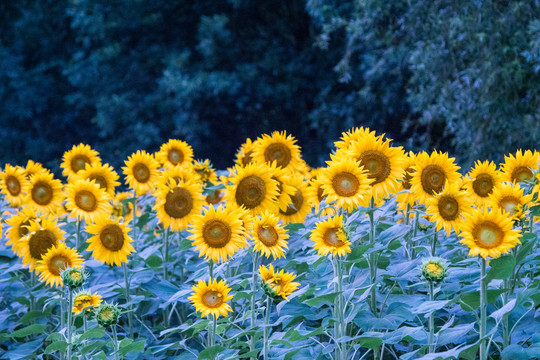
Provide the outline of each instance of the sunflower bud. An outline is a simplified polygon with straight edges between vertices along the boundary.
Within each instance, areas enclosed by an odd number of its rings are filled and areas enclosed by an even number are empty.
[[[270,283],[263,281],[262,282],[262,287],[266,295],[270,297],[273,301],[277,303],[278,302],[282,299],[280,295],[276,292],[275,286],[271,283]]]
[[[78,288],[82,286],[87,277],[86,273],[85,273],[83,268],[67,268],[61,271],[61,275],[62,279],[64,285],[68,286],[70,289],[74,289]]]
[[[448,267],[446,263],[443,259],[437,257],[433,257],[428,259],[423,260],[421,267],[422,275],[426,280],[431,281],[438,283],[442,281],[447,275],[447,271]]]
[[[105,327],[118,324],[119,317],[121,313],[118,305],[105,303],[96,308],[95,313],[96,318],[99,325]]]

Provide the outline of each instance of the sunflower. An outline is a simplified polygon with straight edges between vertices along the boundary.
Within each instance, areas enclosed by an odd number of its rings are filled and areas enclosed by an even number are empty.
[[[520,231],[513,229],[513,221],[500,209],[490,209],[487,207],[483,207],[470,213],[461,224],[461,242],[469,247],[469,256],[474,256],[479,255],[485,258],[489,257],[494,258],[500,257],[502,253],[507,253],[519,243]]]
[[[112,197],[115,195],[115,188],[121,184],[118,182],[119,176],[112,166],[108,164],[95,164],[93,165],[87,164],[85,169],[78,172],[77,174],[78,178],[85,180],[94,180],[99,186],[102,189],[106,192]]]
[[[299,171],[303,169],[303,166],[301,158],[300,147],[296,143],[297,140],[291,135],[287,135],[285,130],[284,132],[274,131],[271,136],[266,134],[257,139],[255,147],[252,157],[253,161],[260,164],[267,163],[269,164],[275,161],[277,166],[286,169],[293,171]]]
[[[286,211],[292,202],[292,198],[295,194],[297,190],[294,186],[290,185],[291,179],[298,177],[290,173],[280,167],[277,167],[276,162],[274,162],[269,165],[272,175],[272,179],[276,180],[278,184],[278,195],[276,201],[279,211]]]
[[[355,142],[360,142],[364,139],[368,137],[375,137],[375,131],[370,131],[369,128],[360,127],[358,128],[353,128],[347,131],[348,132],[343,132],[340,141],[334,142],[334,146],[339,150],[348,150],[351,145]]]
[[[125,162],[126,167],[122,167],[126,182],[128,186],[135,190],[137,196],[153,191],[159,176],[159,163],[154,159],[153,155],[149,154],[145,151],[138,150],[138,151],[130,156]]]
[[[284,299],[288,300],[287,296],[291,295],[301,284],[292,281],[297,277],[294,273],[289,273],[284,271],[283,269],[278,272],[274,271],[273,265],[269,265],[268,268],[262,264],[259,268],[259,272],[264,285],[265,292],[269,293],[269,295],[273,297],[280,296]]]
[[[192,240],[196,250],[199,250],[199,256],[211,259],[215,262],[222,261],[226,261],[239,249],[247,247],[247,242],[245,239],[245,233],[239,211],[232,207],[226,207],[220,206],[216,209],[210,206],[204,214],[194,216],[192,223],[189,230],[191,234],[188,238]]]
[[[73,302],[72,312],[76,314],[81,312],[86,309],[86,312],[90,312],[93,308],[99,306],[102,301],[102,296],[96,293],[92,294],[86,290],[82,290],[74,295]]]
[[[489,203],[495,207],[497,207],[508,214],[513,220],[522,220],[527,213],[522,209],[532,200],[532,195],[524,195],[524,189],[519,186],[519,183],[514,183],[504,182],[495,187],[489,198]]]
[[[523,153],[522,150],[518,150],[515,155],[510,154],[505,157],[505,162],[501,164],[502,168],[502,181],[517,182],[523,182],[532,179],[534,175],[533,172],[537,170],[540,162],[540,154],[536,151],[527,150]]]
[[[224,280],[218,282],[215,278],[208,280],[208,283],[204,281],[198,281],[198,284],[192,287],[193,293],[188,299],[191,301],[196,310],[201,313],[201,317],[205,317],[212,314],[216,319],[221,315],[225,317],[234,310],[226,303],[234,297],[229,295],[230,289]]]
[[[445,183],[453,184],[460,179],[460,174],[456,171],[460,168],[454,162],[454,158],[449,158],[447,153],[440,153],[435,150],[430,156],[424,152],[418,154],[416,158],[416,163],[414,167],[415,172],[412,173],[411,184],[411,191],[415,199],[421,204],[425,204],[426,200],[434,195],[442,191]]]
[[[14,251],[19,255],[15,250],[18,248],[17,244],[23,237],[29,234],[29,227],[31,221],[40,221],[37,217],[36,212],[32,209],[27,207],[23,207],[16,215],[13,215],[4,222],[11,227],[6,231],[6,236],[8,240],[5,245],[12,246]]]
[[[368,178],[367,170],[366,172],[358,162],[353,159],[338,159],[332,156],[332,160],[327,162],[328,166],[325,172],[321,175],[323,194],[326,198],[327,203],[335,201],[338,207],[351,211],[361,205],[369,195],[369,184],[373,181]]]
[[[189,181],[201,182],[199,176],[194,172],[192,167],[176,166],[166,168],[162,171],[160,171],[158,179],[156,183],[156,187],[168,186],[173,179],[177,184],[182,182]]]
[[[411,208],[415,204],[415,200],[413,195],[410,189],[412,185],[411,183],[412,175],[415,171],[413,168],[416,162],[416,154],[410,150],[406,155],[404,165],[404,172],[398,187],[396,191],[396,199],[398,210],[406,210],[408,204]]]
[[[443,191],[426,200],[426,213],[432,217],[432,221],[436,222],[436,228],[438,232],[443,227],[449,236],[452,229],[457,233],[459,232],[459,226],[464,216],[472,211],[473,202],[469,198],[467,192],[461,190],[458,182],[450,184],[446,181]]]
[[[96,218],[103,214],[110,214],[112,210],[112,207],[109,194],[102,189],[94,180],[77,180],[76,182],[68,184],[66,188],[66,206],[73,216],[77,217],[79,219],[84,219],[87,225],[94,222]]]
[[[311,233],[310,240],[314,242],[314,247],[320,256],[324,256],[328,254],[332,254],[332,256],[345,256],[346,253],[351,253],[350,244],[347,233],[344,228],[342,215],[328,218],[326,221],[321,221],[316,224],[315,228]]]
[[[251,233],[254,240],[254,251],[257,251],[269,258],[271,254],[275,260],[284,256],[284,249],[287,249],[287,240],[289,236],[283,226],[278,223],[279,219],[271,213],[266,212],[254,220],[253,227]]]
[[[272,178],[272,170],[267,164],[256,164],[252,163],[244,167],[237,167],[236,172],[231,179],[232,185],[227,186],[226,200],[239,206],[245,206],[254,216],[267,210],[275,214],[279,209],[276,200],[279,194],[278,182]]]
[[[16,248],[16,252],[22,259],[23,265],[28,265],[31,271],[33,271],[39,260],[40,261],[50,248],[59,244],[63,241],[65,233],[59,227],[56,222],[45,218],[41,218],[39,222],[31,219],[28,229],[28,234],[20,239],[14,246]]]
[[[68,177],[69,180],[74,177],[79,171],[84,170],[87,164],[93,165],[101,163],[101,160],[98,152],[93,149],[88,145],[81,144],[73,146],[71,150],[65,152],[63,156],[63,161],[61,167],[63,170],[62,175]]]
[[[492,193],[494,189],[502,180],[501,173],[496,169],[496,165],[492,162],[486,161],[483,162],[477,161],[465,179],[465,183],[464,184],[469,194],[478,206],[482,206],[489,201],[489,197]]]
[[[171,180],[170,186],[160,186],[155,193],[156,201],[154,208],[158,218],[164,225],[174,231],[180,231],[186,228],[192,220],[194,216],[200,213],[205,200],[202,194],[203,190],[201,184],[192,179],[177,183],[173,180]]]
[[[83,260],[77,252],[76,250],[68,247],[63,243],[59,242],[57,245],[50,247],[36,266],[36,271],[39,275],[40,281],[44,282],[48,285],[53,285],[56,287],[63,285],[61,271],[67,268],[79,268],[83,265]]]
[[[284,224],[293,223],[303,223],[307,215],[311,210],[311,205],[312,201],[309,197],[310,194],[307,190],[307,185],[300,176],[295,177],[290,177],[286,178],[286,184],[292,187],[295,191],[291,197],[291,201],[285,210],[281,209],[279,211],[279,217],[283,222]]]
[[[25,176],[28,180],[34,175],[44,172],[49,172],[41,163],[32,161],[33,160],[28,160],[27,164],[24,170]]]
[[[193,170],[195,174],[199,177],[199,181],[204,184],[208,183],[216,184],[218,181],[218,179],[212,164],[208,158],[203,161],[199,160],[193,162]]]
[[[208,205],[216,205],[220,203],[224,200],[225,193],[225,189],[218,189],[212,191],[206,195],[205,200]]]
[[[113,200],[112,214],[114,218],[118,219],[123,218],[127,222],[131,221],[133,217],[133,203],[126,200],[133,197],[133,192],[121,192],[116,194]],[[137,216],[141,215],[140,207],[137,207]]]
[[[29,189],[29,183],[25,176],[24,169],[18,166],[13,166],[6,164],[4,173],[0,173],[2,183],[1,192],[5,195],[5,199],[9,202],[12,207],[16,207],[24,203],[28,189]]]
[[[193,159],[193,150],[191,146],[187,143],[183,141],[175,139],[170,139],[169,141],[161,145],[160,149],[155,156],[156,160],[166,168],[177,166],[190,166]]]
[[[235,160],[236,165],[242,167],[248,165],[253,162],[252,156],[255,149],[256,144],[249,138],[247,138],[245,143],[241,145],[241,146],[237,153],[236,154],[236,162]]]
[[[34,208],[36,212],[47,214],[54,213],[61,204],[64,199],[64,195],[62,189],[62,184],[60,180],[53,178],[53,174],[46,172],[42,172],[31,177],[29,188],[25,203]]]
[[[128,235],[129,229],[126,224],[119,221],[111,219],[104,215],[97,218],[94,224],[87,225],[86,230],[89,234],[94,235],[87,240],[89,244],[87,251],[92,251],[93,258],[109,265],[115,265],[119,266],[123,263],[127,263],[127,256],[136,251],[132,245],[133,239]]]

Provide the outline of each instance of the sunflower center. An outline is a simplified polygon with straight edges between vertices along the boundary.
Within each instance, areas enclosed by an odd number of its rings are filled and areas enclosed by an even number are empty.
[[[91,296],[86,294],[85,294],[77,296],[74,300],[74,307],[75,307],[80,310],[90,305],[91,305]]]
[[[221,293],[212,290],[207,292],[202,296],[202,301],[206,307],[212,308],[216,308],[222,305],[223,302]]]
[[[450,196],[444,196],[439,199],[438,203],[438,207],[439,213],[442,218],[447,221],[451,221],[455,220],[458,216],[459,212],[459,203],[454,197]]]
[[[273,226],[264,225],[259,227],[257,231],[257,232],[259,240],[266,246],[269,247],[275,246],[278,242],[279,236],[277,232]]]
[[[335,191],[339,196],[345,197],[349,197],[354,196],[357,192],[359,188],[360,184],[357,178],[352,173],[346,172],[342,172],[337,174],[336,174],[332,180],[332,184]]]
[[[133,166],[133,175],[137,182],[141,183],[145,183],[149,181],[150,177],[150,170],[145,164],[141,163],[138,163]]]
[[[114,320],[115,315],[113,309],[108,307],[107,308],[103,308],[99,313],[99,316],[102,321],[106,322]]]
[[[109,250],[115,252],[121,250],[125,242],[123,230],[116,224],[108,224],[101,230],[100,235],[100,239],[103,246]]]
[[[504,234],[500,227],[496,223],[489,221],[485,221],[475,226],[473,230],[473,236],[476,242],[477,246],[485,249],[489,249],[494,248],[498,246],[503,242]]]
[[[533,176],[533,172],[528,168],[524,166],[518,166],[512,171],[511,178],[513,182],[522,182],[530,180]]]
[[[433,275],[438,276],[442,275],[443,271],[443,268],[439,265],[434,263],[430,263],[426,265],[426,269],[428,272],[429,273]]]
[[[170,163],[171,163],[174,165],[181,164],[184,160],[184,155],[182,151],[178,149],[170,149],[168,152],[167,156]]]
[[[28,226],[30,226],[30,220],[32,219],[27,219],[19,225],[18,230],[19,237],[21,237],[25,236],[29,233]]]
[[[298,188],[297,188],[296,192],[292,197],[291,195],[292,207],[290,204],[284,212],[280,210],[280,214],[281,213],[288,216],[292,215],[296,213],[301,209],[304,202],[304,198],[300,189]]]
[[[382,152],[374,150],[368,150],[363,152],[359,158],[361,164],[368,172],[368,178],[375,180],[370,184],[373,185],[383,182],[390,175],[391,169],[391,165],[389,160]]]
[[[94,180],[95,182],[101,189],[105,189],[106,190],[108,186],[107,183],[106,179],[102,175],[92,174],[94,175],[90,175],[89,178],[90,180]]]
[[[474,192],[480,197],[487,197],[492,193],[494,185],[494,180],[491,175],[484,173],[480,174],[479,174],[473,182],[472,185]]]
[[[214,192],[206,196],[206,201],[210,204],[218,204],[221,200],[222,194],[221,190],[215,190]]]
[[[14,176],[10,175],[6,177],[5,183],[8,190],[12,196],[16,196],[20,194],[21,192],[21,185],[17,178]]]
[[[508,214],[513,215],[517,213],[517,206],[520,205],[520,200],[513,196],[507,196],[500,200],[499,205],[499,206],[505,210]]]
[[[405,173],[403,177],[403,180],[402,185],[404,189],[410,189],[412,185],[411,183],[412,175],[415,171],[415,170],[410,167],[409,167],[405,169]]]
[[[192,211],[193,207],[193,199],[191,193],[186,189],[177,187],[166,195],[166,200],[164,205],[164,209],[167,214],[171,217],[177,219],[182,218],[186,216]]]
[[[80,155],[75,155],[71,160],[71,168],[75,173],[81,170],[84,170],[86,165],[91,163],[90,159],[87,156],[78,154]]]
[[[238,204],[243,205],[250,209],[254,208],[262,203],[265,197],[266,193],[266,189],[264,180],[259,177],[255,175],[249,175],[243,179],[239,182],[235,196],[236,200]]]
[[[441,192],[443,188],[446,179],[446,175],[444,170],[441,166],[437,165],[428,165],[422,170],[421,179],[422,186],[425,192],[431,195]]]
[[[317,196],[319,203],[325,199],[326,197],[326,195],[324,195],[324,188],[323,190],[322,186],[319,186],[317,190]]]
[[[231,236],[231,230],[229,225],[220,220],[214,219],[209,221],[204,225],[203,230],[203,237],[205,242],[209,247],[214,248],[220,248],[224,247],[229,243]]]
[[[324,241],[327,246],[332,247],[340,247],[344,245],[345,245],[344,238],[343,230],[339,228],[331,228],[326,231],[323,236]]]
[[[48,265],[49,271],[56,276],[60,276],[60,272],[71,265],[71,263],[70,259],[63,255],[55,255],[50,261]]]
[[[32,190],[32,197],[33,201],[39,205],[46,205],[50,203],[53,197],[53,190],[50,184],[43,182],[37,182],[34,186]]]
[[[86,190],[79,190],[75,195],[75,202],[78,208],[82,209],[84,211],[88,212],[92,212],[96,210],[98,205],[96,196],[90,191]]]
[[[29,239],[29,251],[32,257],[35,259],[41,260],[43,256],[51,247],[57,245],[57,240],[53,232],[49,230],[45,229],[36,231]]]
[[[288,165],[292,158],[290,149],[286,145],[282,143],[271,143],[265,150],[264,154],[266,162],[271,162],[276,161],[277,165],[284,168]]]
[[[249,151],[247,151],[241,159],[240,161],[244,167],[252,162],[252,150]]]

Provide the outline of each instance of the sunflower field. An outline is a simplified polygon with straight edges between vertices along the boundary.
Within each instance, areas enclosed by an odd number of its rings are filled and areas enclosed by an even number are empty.
[[[294,137],[286,132],[265,133],[255,140],[245,139],[229,169],[215,170],[209,160],[195,160],[192,147],[184,141],[170,139],[154,154],[140,150],[130,156],[120,170],[103,163],[98,152],[83,143],[63,153],[62,180],[40,164],[30,160],[25,167],[6,164],[0,176],[2,197],[0,260],[0,359],[276,359],[426,359],[540,359],[540,250],[537,237],[540,212],[540,152],[528,150],[508,154],[500,167],[489,161],[477,161],[472,169],[460,169],[453,158],[439,151],[414,153],[392,145],[391,140],[366,128],[354,128],[341,135],[325,168],[309,168]]]

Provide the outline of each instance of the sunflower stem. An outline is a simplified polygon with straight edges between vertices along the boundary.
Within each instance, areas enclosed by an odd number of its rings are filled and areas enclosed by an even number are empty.
[[[333,258],[334,269],[334,273],[336,280],[335,287],[337,294],[336,300],[335,311],[337,318],[337,331],[335,335],[336,339],[336,359],[347,359],[347,346],[346,342],[337,343],[337,339],[341,338],[346,335],[346,327],[344,319],[344,310],[343,283],[342,268],[341,263],[338,257]]]
[[[81,219],[77,219],[77,226],[76,243],[76,250],[79,251],[80,242],[81,232]]]
[[[372,251],[369,256],[370,281],[372,286],[370,290],[370,307],[373,314],[376,318],[378,316],[377,312],[376,293],[376,277],[377,275],[376,252]],[[369,238],[369,242],[372,247],[375,245],[375,234],[374,211],[374,199],[372,198],[370,202],[370,211],[368,212],[370,224]]]
[[[267,296],[266,301],[265,317],[264,326],[264,355],[263,360],[268,360],[269,336],[269,329],[270,311],[272,300],[270,296]]]
[[[119,345],[117,332],[116,325],[113,325],[112,327],[114,346],[114,352],[115,360],[119,360],[120,358],[119,349]]]
[[[435,351],[435,345],[433,340],[434,338],[434,327],[435,311],[432,311],[429,316],[429,340],[428,338],[429,353],[434,353]],[[429,280],[429,299],[430,301],[434,301],[434,286],[433,281]]]
[[[168,259],[169,245],[168,243],[169,229],[167,226],[164,230],[163,239],[164,252],[163,263],[163,274],[164,280],[168,280],[168,272],[167,265]]]
[[[214,346],[216,345],[217,327],[217,319],[218,317],[214,315],[212,321],[212,346]]]
[[[83,315],[82,313],[83,319],[83,329],[84,333],[86,333],[88,329],[87,324],[87,319],[86,310],[83,310]],[[86,343],[86,339],[82,341],[81,345],[85,345]],[[86,359],[86,355],[84,353],[83,355],[83,359]]]
[[[132,310],[130,292],[130,285],[127,270],[127,263],[122,263],[123,269],[125,283],[126,299],[126,301],[128,304],[128,320],[129,336],[132,336],[132,325],[133,321],[132,316],[133,318]]]
[[[256,322],[255,305],[255,297],[257,290],[257,272],[258,252],[254,251],[252,257],[253,264],[252,267],[252,272],[251,295],[250,301],[251,315],[251,320],[250,324],[252,329],[256,328],[255,327]],[[250,340],[250,351],[252,354],[255,350],[256,342],[256,338],[254,333]],[[254,354],[253,357],[255,359],[258,357]]]
[[[35,273],[32,271],[30,271],[30,283],[31,287],[30,296],[30,311],[34,311],[35,307],[35,298],[33,289],[35,285]]]
[[[211,281],[213,278],[213,260],[209,260],[208,263],[209,271],[209,275]]]
[[[480,291],[480,340],[480,360],[487,360],[487,353],[486,342],[485,335],[486,337],[487,305],[487,292],[486,269],[486,258],[480,257],[481,268]]]
[[[431,256],[434,257],[435,257],[435,254],[438,237],[438,232],[436,228],[436,226],[434,223],[434,228],[432,240],[431,247]]]
[[[406,235],[407,247],[407,254],[409,258],[409,260],[412,260],[412,240],[410,230],[410,228]],[[405,225],[408,226],[410,225],[410,215],[411,207],[408,203],[406,208],[405,215]]]
[[[507,347],[508,346],[510,342],[509,335],[509,322],[508,313],[507,313],[503,315],[502,320],[502,333],[503,345],[503,349]],[[503,294],[503,306],[507,304],[508,302],[510,290],[510,282],[508,279],[504,279],[504,285],[505,291]]]
[[[138,233],[136,228],[137,222],[137,215],[136,210],[137,200],[137,196],[135,190],[133,192],[132,219],[133,224],[132,229],[133,229],[134,239],[137,244],[138,241]]]
[[[418,229],[419,215],[420,217],[419,212],[417,208],[415,211],[415,219],[413,227],[413,233],[411,241],[411,259],[414,259],[415,257],[415,239],[417,235]]]
[[[67,299],[68,303],[67,304],[67,313],[68,317],[67,330],[67,344],[68,342],[67,351],[67,360],[71,360],[72,342],[72,299],[73,293],[71,289],[72,288],[67,287],[68,298]]]

